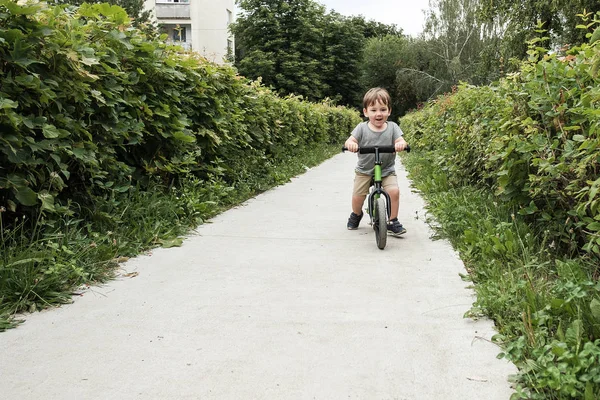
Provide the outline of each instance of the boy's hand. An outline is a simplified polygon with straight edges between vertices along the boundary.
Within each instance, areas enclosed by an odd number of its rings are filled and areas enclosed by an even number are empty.
[[[400,138],[394,143],[395,151],[398,152],[404,151],[408,145],[406,141],[402,138]]]
[[[357,142],[352,140],[347,140],[345,143],[345,147],[350,151],[354,153],[358,152],[359,147]]]

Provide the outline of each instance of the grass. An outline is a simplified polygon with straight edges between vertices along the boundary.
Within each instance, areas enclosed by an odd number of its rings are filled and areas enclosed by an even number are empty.
[[[403,161],[417,189],[421,191],[426,199],[429,211],[435,218],[434,228],[439,236],[447,238],[461,255],[469,275],[462,278],[473,281],[477,299],[465,316],[474,318],[485,316],[494,320],[499,333],[493,338],[504,350],[498,355],[513,362],[520,370],[515,378],[515,393],[512,399],[600,399],[600,284],[592,276],[595,266],[586,258],[569,258],[559,253],[554,243],[548,241],[548,232],[539,232],[515,210],[504,204],[487,189],[469,186],[450,185],[451,177],[432,163],[426,152],[414,152],[403,156]]]
[[[20,218],[11,222],[0,217],[0,331],[14,327],[20,322],[19,313],[31,312],[71,301],[71,293],[81,285],[103,282],[112,278],[120,262],[156,246],[170,247],[180,245],[182,236],[209,218],[263,191],[286,182],[292,177],[305,172],[307,168],[317,165],[339,151],[339,146],[333,145],[305,151],[288,158],[281,163],[262,170],[263,174],[248,176],[242,181],[229,184],[219,178],[208,182],[192,177],[184,177],[176,187],[168,188],[156,183],[144,191],[135,188],[117,198],[108,198],[97,202],[94,207],[82,208],[81,217],[49,221],[42,214],[35,222]]]

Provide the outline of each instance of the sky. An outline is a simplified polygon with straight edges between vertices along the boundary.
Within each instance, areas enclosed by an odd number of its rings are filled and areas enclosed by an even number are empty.
[[[423,10],[429,9],[429,0],[315,0],[327,8],[328,12],[333,9],[340,14],[348,16],[353,15],[362,15],[368,20],[374,20],[386,24],[395,24],[402,29],[404,34],[416,36],[421,33],[424,20]]]

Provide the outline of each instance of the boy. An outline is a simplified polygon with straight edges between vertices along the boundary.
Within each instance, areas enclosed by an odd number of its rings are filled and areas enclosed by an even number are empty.
[[[363,113],[368,120],[357,125],[345,143],[345,147],[350,151],[355,152],[362,146],[389,146],[393,144],[397,152],[402,151],[408,146],[402,135],[404,134],[396,123],[387,120],[391,113],[391,99],[389,93],[384,88],[371,88],[363,97]],[[352,202],[352,212],[348,220],[347,228],[351,230],[357,229],[363,216],[362,208],[370,187],[374,169],[374,154],[359,154],[355,174]],[[407,231],[397,219],[399,204],[399,191],[395,169],[396,153],[381,153],[380,157],[382,161],[382,185],[389,195],[391,202],[391,218],[388,224],[388,234],[399,237]]]

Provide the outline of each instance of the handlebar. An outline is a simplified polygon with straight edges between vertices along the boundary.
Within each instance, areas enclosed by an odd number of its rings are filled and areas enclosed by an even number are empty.
[[[363,147],[359,148],[358,153],[363,154],[368,154],[375,153],[377,149],[379,153],[395,153],[395,147],[393,146],[375,146],[371,147]],[[408,144],[404,151],[409,152],[412,150]],[[348,151],[348,147],[342,147],[342,152]]]

